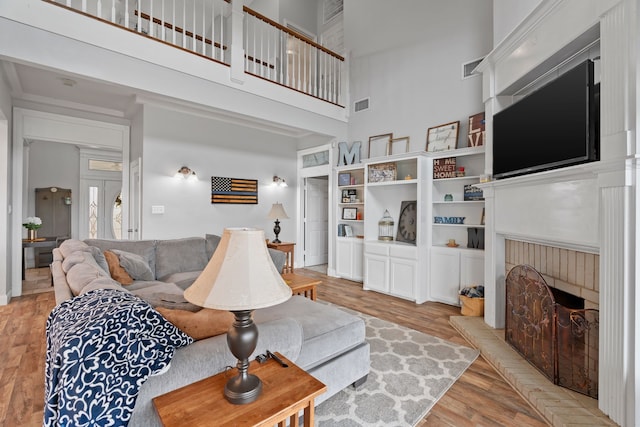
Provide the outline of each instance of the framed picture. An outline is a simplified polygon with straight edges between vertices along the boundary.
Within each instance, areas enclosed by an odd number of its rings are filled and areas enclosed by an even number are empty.
[[[357,208],[345,207],[342,212],[342,219],[347,220],[355,220],[357,216]]]
[[[341,186],[350,185],[351,181],[351,174],[349,173],[339,173],[338,176],[338,185]]]
[[[426,151],[433,152],[451,150],[457,148],[457,144],[460,121],[453,122],[429,128],[427,134],[427,140]]]
[[[393,133],[388,133],[369,137],[368,156],[372,158],[385,156],[389,154],[389,146],[391,141],[393,137]]]
[[[384,163],[369,165],[368,170],[368,182],[372,183],[381,182],[391,181],[395,181],[397,177],[397,171],[395,162],[391,162],[387,163]]]
[[[409,152],[409,145],[410,137],[402,137],[400,138],[391,139],[389,143],[389,148],[388,153],[389,155],[396,154],[401,154]]]
[[[485,143],[485,113],[481,112],[476,114],[469,117],[468,136],[468,146],[471,147],[483,146]]]
[[[356,194],[356,190],[354,189],[343,189],[342,192],[342,203],[352,203],[356,202],[357,195]]]
[[[353,237],[354,233],[353,232],[353,228],[349,225],[345,225],[345,237]]]

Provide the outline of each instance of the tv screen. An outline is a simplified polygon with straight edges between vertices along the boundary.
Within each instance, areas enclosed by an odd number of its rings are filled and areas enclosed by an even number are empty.
[[[592,60],[587,60],[493,116],[493,177],[499,179],[587,162],[598,160],[599,154],[599,92],[594,84]]]

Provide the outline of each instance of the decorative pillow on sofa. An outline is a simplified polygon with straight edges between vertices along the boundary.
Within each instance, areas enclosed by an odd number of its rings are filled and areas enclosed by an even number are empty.
[[[222,334],[227,332],[234,320],[234,315],[229,311],[209,309],[205,308],[195,313],[188,311],[176,309],[169,309],[161,307],[156,307],[156,310],[162,314],[165,318],[179,329],[196,340],[199,340]]]
[[[132,278],[134,280],[142,280],[147,281],[154,280],[155,276],[145,258],[140,255],[116,249],[110,250],[119,257],[120,264]]]
[[[123,285],[130,285],[134,282],[132,278],[122,266],[121,268],[120,261],[118,255],[110,251],[104,251],[104,255],[107,262],[109,268],[109,272],[112,278],[118,282]]]

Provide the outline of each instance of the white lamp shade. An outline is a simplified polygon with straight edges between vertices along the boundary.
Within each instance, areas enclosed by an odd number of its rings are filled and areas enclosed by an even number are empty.
[[[268,218],[273,220],[280,219],[287,219],[289,218],[286,213],[282,204],[280,203],[274,203],[268,215]]]
[[[184,297],[190,302],[198,306],[222,310],[234,311],[263,308],[279,304],[289,299],[292,294],[291,288],[286,284],[274,265],[266,245],[264,231],[260,229],[238,228],[226,228],[224,232],[218,246],[211,259],[201,274],[192,285],[185,290]]]

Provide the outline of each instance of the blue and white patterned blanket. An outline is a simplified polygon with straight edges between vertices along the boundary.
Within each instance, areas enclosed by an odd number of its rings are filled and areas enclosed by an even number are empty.
[[[158,373],[167,368],[174,354],[175,349],[192,343],[193,339],[175,327],[147,303],[130,293],[111,289],[98,289],[66,301],[55,307],[49,315],[46,326],[47,344],[45,375],[45,402],[43,426],[126,426],[131,416],[140,387],[150,375]]]

